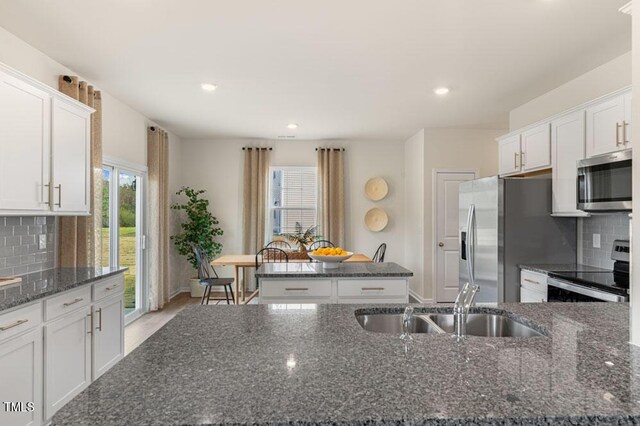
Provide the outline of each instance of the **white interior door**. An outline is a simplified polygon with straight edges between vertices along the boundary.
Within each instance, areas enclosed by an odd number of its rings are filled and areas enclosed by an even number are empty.
[[[436,187],[434,192],[435,196],[434,204],[435,232],[435,237],[433,241],[435,256],[435,268],[434,272],[435,282],[435,297],[437,302],[453,302],[459,290],[459,243],[458,239],[459,221],[459,207],[458,192],[460,183],[478,178],[476,171],[436,171],[434,180]]]

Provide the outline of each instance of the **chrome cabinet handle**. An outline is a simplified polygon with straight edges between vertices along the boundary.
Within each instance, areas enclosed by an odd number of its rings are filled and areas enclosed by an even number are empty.
[[[87,334],[93,334],[93,315],[94,314],[91,313],[87,314],[87,316],[90,320],[90,326],[89,326]]]
[[[97,311],[99,315],[98,318],[98,325],[96,328],[96,330],[102,331],[102,308],[99,308]]]
[[[50,183],[46,184],[44,184],[43,187],[46,188],[46,201],[43,201],[43,204],[50,205],[51,199]]]
[[[539,285],[540,283],[536,281],[525,278],[523,278],[523,281]]]
[[[616,124],[616,131],[615,136],[616,142],[616,146],[619,146],[620,144],[619,138],[620,128],[622,127],[620,123],[618,121]]]
[[[65,306],[70,306],[79,302],[85,299],[82,298],[77,298],[70,302],[66,302],[62,305]]]
[[[13,323],[9,325],[0,327],[0,331],[5,331],[25,323],[29,321],[28,319],[20,319],[22,320],[18,320]]]
[[[57,188],[59,192],[58,197],[58,203],[53,205],[60,207],[61,207],[61,189],[62,185],[61,184],[54,187],[56,190]]]
[[[383,287],[364,287],[360,289],[363,291],[382,291],[386,289]]]
[[[627,127],[629,124],[628,122],[624,121],[623,122],[622,129],[622,133],[623,145],[625,145],[631,141],[629,141],[627,139]]]
[[[105,288],[105,291],[110,291],[119,287],[119,285],[115,284],[117,285],[115,285],[108,287]]]
[[[518,166],[518,153],[514,153],[514,168],[517,168]]]
[[[285,288],[285,291],[307,291],[310,289],[306,288]]]
[[[526,154],[525,152],[521,152],[520,155],[520,165],[522,168],[525,164],[525,154]]]

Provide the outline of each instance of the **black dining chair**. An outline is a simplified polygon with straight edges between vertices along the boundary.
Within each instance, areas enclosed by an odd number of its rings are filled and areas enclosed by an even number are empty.
[[[335,247],[335,246],[331,241],[327,240],[318,240],[314,242],[308,247],[308,251],[312,251],[317,249],[320,248],[331,247]]]
[[[375,253],[372,260],[376,263],[380,263],[384,262],[384,259],[386,251],[386,247],[387,247],[386,243],[382,243],[378,248]]]
[[[193,249],[195,255],[198,263],[198,277],[200,284],[205,287],[204,293],[201,300],[201,304],[205,304],[205,299],[208,306],[210,300],[216,300],[220,301],[226,299],[227,304],[233,303],[235,299],[232,287],[234,280],[233,278],[220,278],[211,264],[208,255],[200,246],[196,245]],[[212,287],[218,287],[223,286],[225,293],[225,299],[212,299],[211,296]],[[228,286],[229,293],[226,291]],[[230,292],[231,299],[228,297]]]
[[[265,248],[273,247],[274,248],[278,248],[284,250],[289,250],[289,252],[292,248],[291,246],[288,242],[281,240],[274,240],[265,245]]]
[[[283,250],[279,248],[271,247],[265,247],[258,252],[255,257],[255,265],[257,269],[262,263],[288,263],[288,257],[287,253]]]

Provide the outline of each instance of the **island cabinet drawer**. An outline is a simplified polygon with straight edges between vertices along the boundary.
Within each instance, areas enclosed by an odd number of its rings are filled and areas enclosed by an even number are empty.
[[[124,278],[123,274],[118,274],[117,276],[111,277],[98,282],[93,285],[94,291],[94,296],[93,300],[96,301],[103,299],[112,295],[115,295],[124,291]]]
[[[40,302],[14,310],[0,315],[0,341],[2,341],[38,326],[42,323],[42,303]]]
[[[302,280],[292,280],[260,280],[260,298],[287,298],[298,299],[308,297],[331,297],[332,289],[331,280],[316,280],[312,279]]]
[[[54,297],[45,300],[45,321],[49,321],[57,317],[66,313],[71,312],[91,304],[91,286],[87,285],[80,288],[68,291]]]
[[[547,293],[547,275],[522,269],[521,272],[521,286],[529,289],[533,291],[538,292]]]
[[[373,279],[361,280],[348,280],[338,280],[338,297],[378,298],[405,297],[407,293],[407,280],[377,280]]]

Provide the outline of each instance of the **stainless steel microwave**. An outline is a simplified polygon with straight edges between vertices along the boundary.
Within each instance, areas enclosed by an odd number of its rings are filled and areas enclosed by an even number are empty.
[[[594,157],[578,161],[577,166],[577,208],[586,212],[596,212],[631,211],[632,207],[632,150],[626,150]]]

